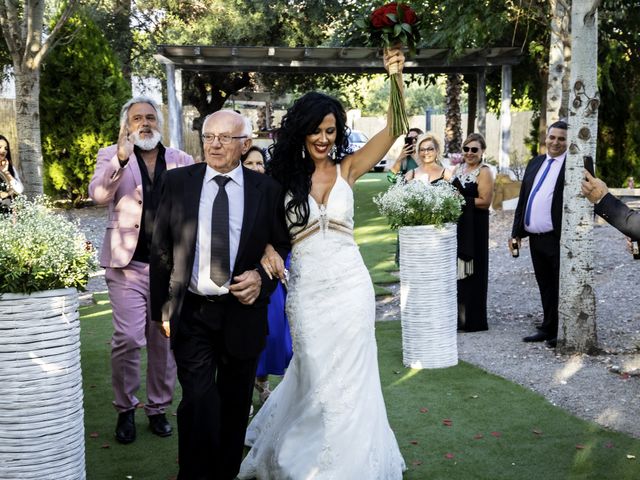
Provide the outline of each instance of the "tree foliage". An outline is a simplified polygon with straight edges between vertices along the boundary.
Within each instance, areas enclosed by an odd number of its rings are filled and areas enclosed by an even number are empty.
[[[131,81],[131,71],[133,58],[134,40],[133,30],[129,27],[132,19],[132,0],[102,0],[92,8],[85,9],[85,13],[89,15],[100,28],[120,62],[124,76],[127,81]]]
[[[343,10],[341,0],[305,1],[293,2],[286,0],[266,2],[251,0],[216,0],[208,2],[181,2],[169,0],[144,0],[137,3],[138,26],[135,36],[138,47],[152,54],[159,44],[203,44],[219,46],[319,46],[327,43],[335,23]],[[195,122],[194,128],[198,129],[204,116],[221,108],[230,96],[243,89],[270,91],[276,94],[306,90],[322,85],[327,89],[347,84],[341,76],[285,75],[267,75],[245,72],[226,73],[206,71],[199,72],[183,71],[184,99],[196,107],[201,115]],[[149,57],[139,56],[133,63],[139,71],[158,72],[157,65],[146,63]]]
[[[86,197],[87,187],[95,165],[95,158],[98,148],[111,144],[117,136],[119,124],[118,114],[121,106],[129,96],[129,86],[123,78],[120,64],[101,31],[87,15],[79,15],[72,18],[65,27],[66,33],[75,32],[71,41],[60,45],[50,56],[42,71],[41,84],[41,109],[44,167],[44,185],[47,193],[78,200]]]
[[[604,2],[599,13],[599,52],[598,50],[600,103],[597,160],[598,175],[612,186],[623,186],[624,179],[630,176],[640,177],[640,38],[638,34],[640,27],[640,3],[620,0],[609,0]]]
[[[357,19],[372,12],[372,4],[353,0],[293,1],[220,0],[184,2],[173,0],[138,0],[132,9],[133,41],[130,57],[134,72],[162,77],[164,73],[152,56],[159,44],[206,44],[220,46],[342,46],[350,35]],[[515,108],[532,108],[539,120],[546,104],[547,76],[551,12],[547,0],[415,0],[410,3],[423,18],[421,48],[450,48],[453,56],[458,55],[466,48],[519,47],[523,55],[519,64],[514,66],[512,100]],[[626,0],[603,0],[599,10],[599,84],[602,98],[598,150],[598,171],[609,181],[619,183],[628,175],[640,176],[640,95],[638,58],[640,21],[640,4]],[[363,75],[273,75],[253,73],[183,72],[184,100],[197,106],[202,117],[195,122],[197,127],[203,116],[222,107],[231,95],[242,89],[298,95],[313,88],[335,93],[348,106],[372,110],[378,109],[378,96],[387,100],[384,94],[377,95],[372,106],[364,104],[372,95],[355,87]],[[497,113],[500,105],[500,68],[487,71],[487,107]],[[532,131],[531,152],[537,152],[541,132],[546,124],[537,120],[537,131]],[[109,5],[131,4],[130,0],[108,0]],[[464,75],[469,88],[475,88],[472,75]],[[375,0],[374,7],[386,2]]]

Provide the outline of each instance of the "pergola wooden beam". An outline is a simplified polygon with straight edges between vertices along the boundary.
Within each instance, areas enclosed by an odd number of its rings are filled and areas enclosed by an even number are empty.
[[[252,72],[294,74],[385,73],[381,60],[382,50],[377,48],[357,47],[284,47],[264,46],[260,47],[191,45],[159,45],[155,59],[167,67],[169,116],[180,118],[182,114],[175,89],[170,86],[175,83],[175,70],[233,72]],[[478,75],[478,116],[477,125],[481,131],[485,130],[486,101],[485,78],[487,70],[502,67],[503,96],[502,101],[501,119],[502,127],[500,166],[508,165],[510,110],[511,66],[520,62],[521,52],[519,47],[467,48],[455,56],[450,49],[418,49],[416,55],[405,61],[404,72],[410,74],[442,74],[453,73]],[[178,141],[182,138],[182,131],[170,134]],[[181,122],[175,122],[176,128],[181,128]]]
[[[380,60],[382,53],[381,49],[358,47],[236,47],[220,47],[196,45],[159,45],[156,60],[164,64],[173,64],[179,69],[199,71],[203,70],[284,73],[384,73],[384,69]],[[520,49],[512,46],[502,48],[466,49],[460,57],[452,58],[449,49],[418,49],[416,56],[405,61],[404,73],[428,74],[433,73],[476,73],[479,68],[486,68],[517,64],[520,58]]]

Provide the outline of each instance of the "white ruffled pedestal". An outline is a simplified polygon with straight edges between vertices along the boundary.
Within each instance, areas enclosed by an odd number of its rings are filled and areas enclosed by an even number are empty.
[[[450,223],[443,227],[425,226],[400,227],[399,231],[400,249],[401,314],[403,353],[403,365],[417,369],[447,367],[456,365],[458,361],[457,346],[457,259],[456,224]]]
[[[0,477],[8,479],[74,479],[86,479],[85,464],[82,379],[80,360],[80,333],[78,293],[75,289],[63,289],[30,294],[0,294]]]

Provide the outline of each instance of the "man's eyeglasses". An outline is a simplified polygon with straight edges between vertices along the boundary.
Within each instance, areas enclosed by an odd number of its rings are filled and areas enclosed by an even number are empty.
[[[478,153],[479,150],[481,150],[477,147],[472,147],[464,146],[463,148],[463,152],[467,153],[469,152],[474,153]]]
[[[202,138],[203,143],[208,144],[212,144],[217,136],[220,143],[224,145],[230,144],[233,139],[240,139],[247,138],[247,136],[233,136],[226,134],[218,134],[220,135],[212,134],[202,134],[201,138]]]
[[[426,147],[424,148],[420,148],[419,151],[421,153],[432,152],[436,150],[434,147]]]

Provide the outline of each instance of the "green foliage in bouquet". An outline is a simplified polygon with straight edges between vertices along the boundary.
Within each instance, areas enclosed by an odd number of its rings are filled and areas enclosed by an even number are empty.
[[[387,217],[391,227],[395,229],[406,226],[427,225],[442,226],[448,223],[457,222],[462,212],[462,207],[465,203],[464,197],[452,186],[446,182],[440,182],[434,185],[429,185],[419,180],[408,183],[401,182],[392,186],[385,192],[380,194],[374,198],[374,202],[378,207],[380,212]]]
[[[18,196],[12,203],[13,213],[0,215],[0,293],[24,293],[73,287],[84,291],[90,272],[97,267],[95,253],[91,245],[76,225],[53,211],[47,201],[41,196],[32,201],[23,196]]]

